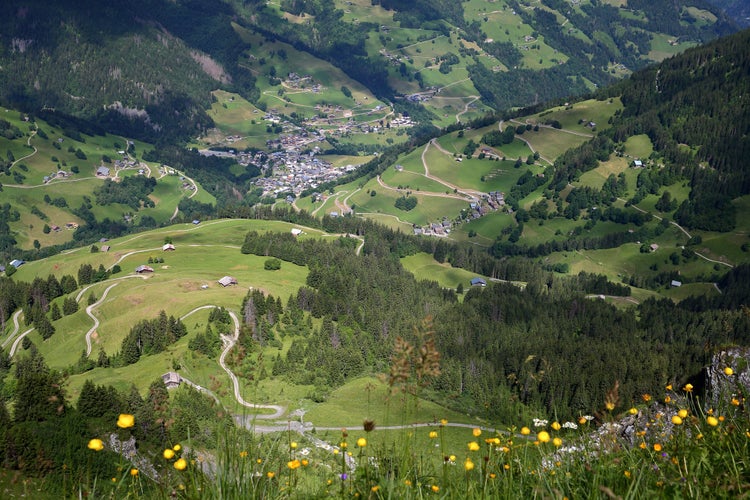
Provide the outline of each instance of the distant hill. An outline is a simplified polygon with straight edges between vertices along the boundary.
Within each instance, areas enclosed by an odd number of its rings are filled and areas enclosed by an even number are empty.
[[[710,3],[720,8],[732,19],[739,25],[745,27],[750,27],[750,4],[744,0],[710,0]]]
[[[233,91],[256,103],[261,93],[256,78],[267,69],[252,65],[274,56],[260,43],[254,44],[241,37],[243,29],[262,34],[268,41],[281,40],[331,63],[367,87],[378,97],[397,100],[414,117],[434,123],[451,99],[467,98],[481,96],[485,104],[499,111],[586,92],[609,83],[649,63],[737,29],[719,10],[700,0],[657,3],[633,0],[620,7],[598,2],[573,3],[549,0],[536,4],[505,0],[488,4],[481,0],[462,2],[363,2],[286,0],[274,5],[254,0],[244,2],[216,0],[196,1],[139,0],[106,4],[65,0],[54,2],[12,0],[4,5],[0,28],[0,101],[29,113],[47,108],[95,122],[111,131],[155,142],[183,140],[210,127],[212,122],[205,112],[211,101],[210,91],[218,88]],[[420,93],[418,107],[398,98]]]

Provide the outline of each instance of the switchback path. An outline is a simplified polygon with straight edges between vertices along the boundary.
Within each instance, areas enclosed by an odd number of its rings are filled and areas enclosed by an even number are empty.
[[[14,326],[13,330],[10,333],[6,339],[2,342],[2,348],[5,348],[11,341],[18,332],[20,328],[19,318],[22,313],[22,309],[18,309],[13,315],[12,318]]]
[[[85,311],[88,316],[94,321],[94,325],[89,329],[85,336],[86,346],[86,356],[88,357],[91,355],[92,347],[91,337],[97,329],[100,323],[97,317],[92,312],[94,308],[99,306],[106,298],[110,290],[119,284],[119,281],[108,286],[103,293],[99,300],[87,306]]]
[[[275,413],[254,415],[253,419],[278,419],[285,413],[286,408],[279,405],[269,405],[252,403],[245,401],[240,392],[239,381],[237,377],[226,364],[226,357],[238,340],[240,328],[240,323],[236,314],[229,310],[228,312],[234,323],[234,330],[232,336],[223,335],[221,336],[224,347],[218,361],[220,366],[228,375],[233,385],[234,397],[240,405],[253,409],[272,409]],[[200,310],[211,309],[219,307],[215,305],[205,305],[196,308],[182,316],[179,320],[183,320],[192,314]]]

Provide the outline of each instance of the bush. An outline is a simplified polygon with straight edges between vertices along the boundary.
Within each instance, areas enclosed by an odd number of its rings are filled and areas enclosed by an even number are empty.
[[[281,267],[281,262],[279,259],[275,258],[269,258],[271,259],[267,259],[264,263],[264,269],[267,270],[279,270]]]

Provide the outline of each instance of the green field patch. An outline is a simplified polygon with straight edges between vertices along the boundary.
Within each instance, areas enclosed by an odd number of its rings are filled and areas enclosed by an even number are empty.
[[[624,150],[627,155],[636,159],[644,159],[649,157],[653,151],[653,145],[649,137],[645,134],[631,136],[627,139],[624,146]]]
[[[468,421],[467,417],[425,400],[420,400],[418,406],[412,395],[403,400],[403,393],[397,393],[388,399],[388,386],[375,377],[364,377],[350,382],[332,392],[325,403],[309,403],[305,416],[305,420],[317,423],[322,426],[338,428],[344,427],[355,429],[360,427],[363,420],[368,418],[376,421],[376,428],[414,422],[434,422],[444,418],[450,421]]]
[[[526,118],[531,123],[543,123],[555,120],[559,122],[564,130],[590,136],[594,132],[589,124],[593,122],[599,127],[606,125],[609,119],[617,110],[623,108],[619,98],[612,98],[602,101],[591,99],[578,102],[565,106],[558,106]],[[523,117],[518,121],[524,121]]]
[[[419,174],[405,170],[398,171],[393,168],[388,168],[381,176],[382,181],[389,186],[394,187],[400,186],[405,189],[409,190],[433,192],[439,193],[452,192],[452,190],[443,184]]]
[[[454,268],[448,263],[439,263],[429,254],[423,252],[400,259],[403,267],[413,274],[417,280],[437,281],[441,287],[455,289],[460,283],[467,291],[470,286],[470,280],[478,275],[462,268]]]
[[[678,37],[673,36],[668,34],[652,33],[651,50],[648,55],[648,58],[654,61],[659,62],[676,54],[683,52],[688,48],[698,45],[694,42],[690,41],[679,41]]]
[[[379,5],[374,5],[368,0],[336,0],[336,8],[343,11],[343,20],[349,22],[357,23],[363,21],[380,24],[389,24],[393,22],[393,12],[385,9]]]
[[[606,162],[601,162],[597,168],[583,173],[575,184],[578,185],[591,187],[597,189],[601,189],[606,179],[611,175],[617,176],[623,172],[627,172],[630,165],[629,159],[612,155]]]
[[[526,131],[521,138],[528,141],[532,148],[541,155],[541,157],[552,161],[561,154],[570,149],[578,146],[591,139],[587,136],[569,133],[563,130],[559,130],[551,127],[540,127],[539,130]],[[504,152],[509,151],[505,154],[510,154],[510,150],[507,149],[507,144],[497,148]]]
[[[504,227],[515,226],[515,220],[511,215],[500,212],[492,212],[481,217],[462,224],[454,228],[451,234],[451,238],[460,241],[465,241],[480,245],[490,247],[493,243]],[[468,234],[472,230],[478,234],[474,237],[469,239]]]

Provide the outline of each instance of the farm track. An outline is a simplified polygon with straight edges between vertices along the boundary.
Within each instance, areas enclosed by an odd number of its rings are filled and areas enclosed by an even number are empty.
[[[717,264],[726,266],[730,268],[735,267],[731,264],[723,261],[712,259],[694,250],[695,255],[709,262]],[[669,223],[677,228],[682,232],[690,239],[692,237],[688,231],[681,226],[675,221],[669,221]],[[635,209],[643,213],[648,213],[648,212],[633,204],[631,206]],[[663,221],[663,217],[652,214],[651,215],[659,221]],[[626,202],[628,201],[621,198],[616,198],[621,201]]]
[[[7,345],[14,337],[20,329],[19,318],[23,311],[20,309],[13,314],[12,318],[14,326],[13,330],[12,330],[8,336],[2,343],[2,348],[5,348]]]

